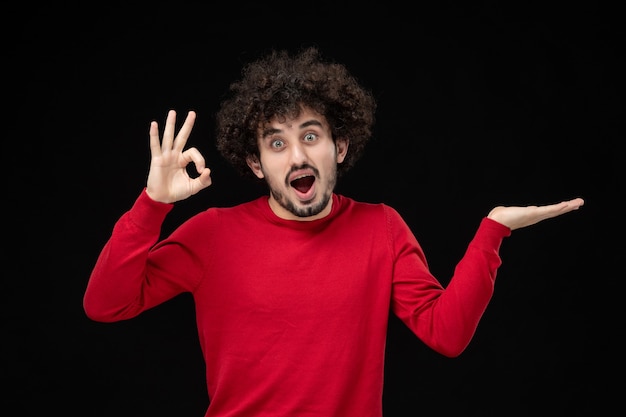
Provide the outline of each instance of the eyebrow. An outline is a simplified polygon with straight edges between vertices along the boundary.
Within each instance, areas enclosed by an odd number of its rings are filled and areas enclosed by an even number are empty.
[[[319,121],[315,119],[311,119],[300,124],[298,128],[303,129],[310,126],[315,126],[322,127],[322,123]],[[268,128],[263,130],[261,138],[265,138],[274,134],[280,133],[284,132],[282,131],[284,130],[271,127]]]

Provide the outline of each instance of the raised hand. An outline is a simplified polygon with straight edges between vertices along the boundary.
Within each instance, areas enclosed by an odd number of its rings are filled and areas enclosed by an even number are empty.
[[[147,193],[153,200],[165,203],[171,203],[185,199],[192,195],[209,186],[212,182],[210,169],[205,166],[205,159],[195,147],[184,150],[186,143],[194,124],[196,116],[195,112],[190,111],[177,135],[175,133],[176,112],[171,109],[168,113],[162,141],[159,136],[158,124],[155,120],[151,123],[149,132],[150,140],[151,160],[146,189]],[[193,179],[188,173],[187,167],[192,162],[199,175]]]
[[[488,217],[508,227],[512,230],[521,228],[535,224],[543,220],[558,216],[580,208],[584,203],[583,198],[576,198],[551,205],[535,206],[527,206],[523,207],[513,206],[508,207],[500,206],[493,208],[488,215]]]

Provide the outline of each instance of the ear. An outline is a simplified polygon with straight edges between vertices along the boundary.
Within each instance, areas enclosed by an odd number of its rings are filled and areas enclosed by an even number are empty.
[[[262,171],[260,162],[257,156],[255,155],[250,155],[246,157],[246,160],[247,164],[256,176],[261,179],[265,177]]]
[[[336,149],[337,153],[337,163],[342,163],[346,157],[349,145],[349,140],[347,139],[341,138],[337,138],[335,142]]]

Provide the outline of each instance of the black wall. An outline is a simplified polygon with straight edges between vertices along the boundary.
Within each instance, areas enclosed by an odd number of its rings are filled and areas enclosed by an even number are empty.
[[[5,400],[23,416],[70,412],[85,416],[202,416],[208,403],[191,299],[183,296],[128,322],[101,325],[85,318],[81,300],[92,267],[116,220],[133,202],[145,183],[149,162],[148,129],[151,120],[164,121],[167,110],[196,110],[199,116],[189,144],[200,148],[213,170],[214,186],[178,205],[164,226],[165,233],[194,213],[212,205],[232,205],[256,196],[259,190],[238,178],[216,153],[213,140],[213,117],[222,95],[245,63],[272,48],[291,48],[316,43],[327,56],[345,63],[377,97],[379,108],[374,140],[355,169],[339,182],[338,191],[360,200],[389,203],[401,212],[424,247],[433,272],[445,283],[482,217],[495,205],[547,204],[582,195],[587,204],[577,212],[517,231],[504,242],[495,295],[468,350],[458,359],[445,359],[428,350],[394,318],[390,322],[384,402],[385,416],[603,415],[601,410],[618,406],[613,378],[620,379],[623,327],[617,289],[624,275],[616,261],[623,259],[624,129],[624,30],[616,11],[599,3],[558,5],[544,2],[508,5],[488,2],[438,6],[327,2],[280,6],[241,1],[224,5],[153,5],[140,10],[110,3],[60,7],[54,4],[9,9],[6,13],[4,43],[4,102],[5,230],[3,294]]]

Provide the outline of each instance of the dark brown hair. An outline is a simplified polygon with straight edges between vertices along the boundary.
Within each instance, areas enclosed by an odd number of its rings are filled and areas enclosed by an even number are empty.
[[[303,106],[307,107],[325,116],[330,125],[333,139],[345,138],[350,141],[348,153],[343,163],[338,165],[338,174],[345,172],[359,159],[367,142],[371,137],[375,116],[376,103],[371,93],[360,85],[344,65],[322,59],[317,47],[308,47],[291,56],[286,50],[274,51],[244,67],[241,80],[231,83],[228,93],[216,116],[216,146],[224,158],[246,177],[253,175],[246,162],[246,157],[254,155],[259,157],[257,141],[258,128],[274,118],[297,117]]]

